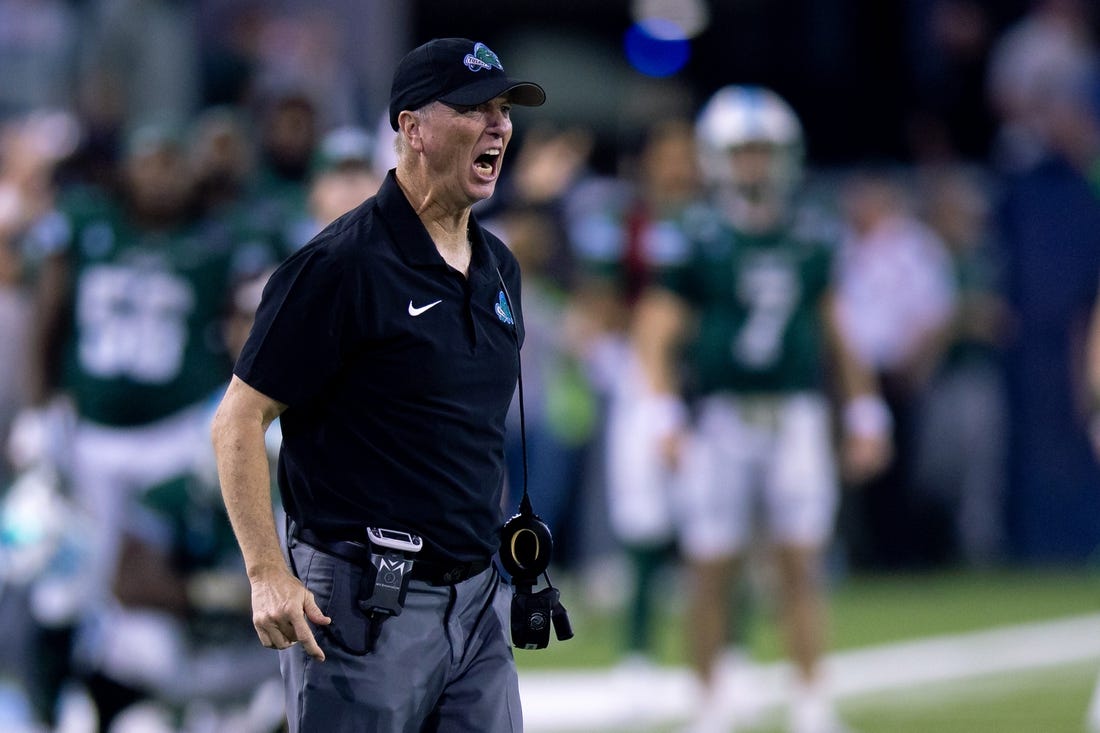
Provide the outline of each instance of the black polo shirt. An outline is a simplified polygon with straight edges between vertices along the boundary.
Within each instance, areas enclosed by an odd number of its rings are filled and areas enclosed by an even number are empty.
[[[336,539],[358,537],[366,525],[413,531],[425,539],[424,557],[441,562],[464,562],[486,557],[497,550],[503,485],[505,417],[517,382],[517,350],[523,336],[518,263],[502,242],[470,218],[472,257],[468,279],[446,264],[390,171],[378,194],[336,221],[274,271],[265,289],[252,331],[234,370],[237,376],[258,391],[288,406],[281,418],[283,437],[278,474],[281,497],[288,513],[299,525]],[[509,307],[499,277],[508,285]]]

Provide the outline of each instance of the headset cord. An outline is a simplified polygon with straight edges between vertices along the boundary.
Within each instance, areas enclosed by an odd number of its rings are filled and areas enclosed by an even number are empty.
[[[519,404],[521,452],[523,475],[523,492],[518,511],[521,516],[535,517],[528,490],[528,469],[524,407],[523,383],[517,327],[513,323],[513,331],[517,346],[517,361],[518,375],[517,379]],[[548,587],[553,585],[548,574],[548,568],[541,573]],[[505,294],[510,305],[511,299],[505,286]],[[513,319],[515,312],[513,308]],[[501,282],[503,287],[503,278]],[[537,584],[537,575],[535,580]]]
[[[500,283],[512,316],[512,332],[516,347],[517,378],[519,407],[521,452],[522,474],[522,496],[519,506],[519,513],[529,517],[534,515],[528,491],[528,469],[527,446],[525,422],[524,392],[522,371],[521,350],[518,329],[518,324],[516,320],[518,312],[514,306],[512,298],[498,266],[496,269]]]
[[[524,412],[524,364],[520,355],[519,338],[519,326],[516,320],[516,310],[511,303],[511,295],[498,266],[495,272],[504,291],[504,296],[511,313],[511,334],[516,342],[516,384],[518,388],[519,406],[519,443],[520,457],[524,471],[524,494],[519,501],[519,514],[526,516],[536,516],[531,504],[531,496],[527,490],[527,417]],[[551,615],[554,623],[554,629],[558,634],[559,641],[573,637],[573,629],[569,622],[569,616],[560,600],[555,599]],[[547,587],[557,595],[558,590],[553,590],[553,583],[550,579],[550,569],[542,569],[542,578],[547,581]]]

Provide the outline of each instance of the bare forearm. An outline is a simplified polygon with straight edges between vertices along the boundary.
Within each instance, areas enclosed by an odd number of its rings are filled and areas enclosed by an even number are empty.
[[[272,568],[285,569],[272,509],[270,474],[263,433],[275,416],[257,409],[239,396],[241,383],[234,382],[215,417],[212,433],[223,499],[250,576]]]
[[[55,368],[60,340],[64,329],[62,312],[70,282],[69,266],[63,258],[55,256],[46,261],[39,276],[34,297],[34,310],[32,339],[27,357],[29,370],[28,392],[30,405],[43,405],[50,397],[56,385]]]
[[[232,435],[217,448],[219,477],[226,509],[246,563],[249,574],[284,564],[279,544],[271,501],[270,480],[266,456],[263,451],[263,436]]]
[[[309,626],[309,622],[325,626],[332,621],[317,605],[313,596],[290,571],[283,557],[275,526],[270,494],[270,477],[264,440],[266,429],[286,406],[261,394],[234,376],[215,417],[212,433],[224,503],[243,555],[252,590],[253,623],[261,643],[270,648],[284,649],[300,641],[307,654],[320,661],[326,659]]]
[[[858,358],[848,342],[839,321],[834,298],[831,293],[823,298],[821,306],[830,363],[832,367],[838,396],[843,404],[863,396],[878,395],[878,380],[873,371]]]
[[[680,386],[675,363],[677,353],[689,325],[689,311],[684,303],[670,292],[654,288],[647,292],[636,306],[630,335],[633,347],[652,389],[660,394],[678,394]]]

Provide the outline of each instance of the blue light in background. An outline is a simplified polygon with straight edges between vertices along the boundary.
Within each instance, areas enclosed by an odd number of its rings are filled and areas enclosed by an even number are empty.
[[[651,77],[666,77],[675,74],[685,66],[690,56],[690,42],[685,38],[674,22],[665,20],[651,19],[644,24],[636,23],[629,27],[624,36],[624,50],[628,61],[638,71]],[[659,38],[652,32],[654,23],[661,23]],[[662,27],[667,23],[669,28]]]

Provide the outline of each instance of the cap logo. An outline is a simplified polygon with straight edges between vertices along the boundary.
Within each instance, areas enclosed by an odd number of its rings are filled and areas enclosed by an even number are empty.
[[[475,43],[473,53],[468,53],[464,59],[464,65],[468,67],[472,72],[477,72],[483,69],[487,70],[494,68],[503,71],[503,68],[496,54],[481,42]]]

